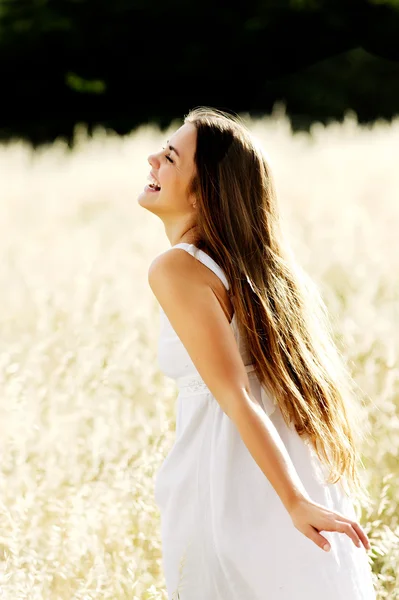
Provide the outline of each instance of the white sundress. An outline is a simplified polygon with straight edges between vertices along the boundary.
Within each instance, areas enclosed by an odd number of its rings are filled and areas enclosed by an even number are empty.
[[[179,391],[176,401],[176,430],[174,444],[155,477],[155,501],[160,511],[163,566],[169,600],[376,600],[368,553],[362,545],[359,549],[345,533],[322,531],[332,546],[327,553],[296,529],[278,495],[247,449],[234,423],[224,412],[201,378],[184,346],[160,306],[161,324],[158,351],[159,366],[163,374],[176,380]],[[345,494],[340,483],[325,484],[322,476],[327,474],[312,448],[300,438],[294,428],[287,427],[277,404],[268,397],[248,359],[248,354],[233,317],[231,324],[250,381],[251,391],[275,426],[310,497],[315,501],[350,518],[357,520],[352,502]],[[212,270],[229,290],[229,285],[223,271],[208,254],[189,243],[179,243],[172,248],[185,250]]]

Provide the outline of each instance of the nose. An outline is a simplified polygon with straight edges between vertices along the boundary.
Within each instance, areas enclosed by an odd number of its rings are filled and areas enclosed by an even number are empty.
[[[159,166],[159,161],[157,157],[157,153],[153,153],[155,154],[150,154],[148,157],[148,161],[150,165],[156,168]]]

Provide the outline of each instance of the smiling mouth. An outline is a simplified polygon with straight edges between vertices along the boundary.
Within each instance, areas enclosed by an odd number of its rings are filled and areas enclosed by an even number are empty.
[[[148,184],[149,187],[155,191],[158,191],[162,188],[158,185],[153,183]]]

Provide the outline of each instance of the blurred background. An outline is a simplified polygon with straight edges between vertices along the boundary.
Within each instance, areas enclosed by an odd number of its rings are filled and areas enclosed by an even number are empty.
[[[0,453],[0,597],[5,600],[165,600],[159,513],[154,501],[153,478],[174,443],[176,386],[159,372],[157,361],[158,305],[146,281],[151,259],[170,246],[161,222],[136,203],[151,169],[146,157],[161,148],[192,107],[205,105],[240,114],[269,156],[284,224],[298,260],[319,286],[330,313],[334,336],[358,386],[359,425],[365,433],[363,445],[364,481],[372,496],[372,506],[363,508],[360,521],[373,545],[369,555],[378,599],[399,600],[399,362],[399,235],[399,2],[291,0],[247,2],[239,10],[226,3],[143,2],[128,0],[4,0],[0,3],[1,93],[0,130]]]
[[[378,118],[390,119],[397,113],[399,100],[399,4],[397,0],[250,0],[235,8],[230,2],[205,0],[200,3],[123,0],[2,0],[0,7],[0,37],[2,97],[0,132],[4,139],[17,134],[38,143],[61,135],[72,139],[75,122],[84,122],[91,128],[98,123],[123,135],[141,123],[152,122],[163,127],[195,105],[207,104],[237,111],[249,111],[251,115],[269,113],[277,100],[284,100],[294,129],[307,129],[313,121],[341,120],[348,108],[355,111],[360,122],[371,122]]]

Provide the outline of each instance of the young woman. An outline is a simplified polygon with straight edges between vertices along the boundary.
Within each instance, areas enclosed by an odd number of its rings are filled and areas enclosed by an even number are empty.
[[[147,279],[160,305],[159,365],[164,374],[177,380],[178,388],[175,443],[155,478],[155,500],[160,510],[164,571],[170,600],[375,600],[368,555],[369,539],[356,519],[355,502],[369,500],[358,473],[359,458],[350,383],[333,343],[324,306],[312,284],[294,260],[280,230],[278,207],[272,177],[265,155],[239,117],[202,106],[191,111],[163,149],[149,156],[151,182],[139,196],[139,204],[162,219],[171,248],[153,259]]]

